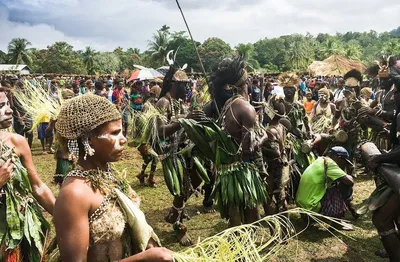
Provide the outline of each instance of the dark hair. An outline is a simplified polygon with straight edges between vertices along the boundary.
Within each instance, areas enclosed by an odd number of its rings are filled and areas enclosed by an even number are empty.
[[[136,87],[142,87],[143,86],[143,82],[141,81],[137,81],[135,84]]]
[[[96,81],[95,84],[95,89],[98,90],[102,90],[104,87],[104,85],[102,81]]]
[[[229,85],[234,85],[238,82],[245,72],[245,65],[241,57],[235,57],[232,59],[226,59],[222,60],[220,64],[217,72],[213,74],[211,78],[212,84],[210,90],[212,96],[216,101],[219,107],[223,107],[226,101],[232,97],[234,91],[228,91],[224,89],[224,86]]]

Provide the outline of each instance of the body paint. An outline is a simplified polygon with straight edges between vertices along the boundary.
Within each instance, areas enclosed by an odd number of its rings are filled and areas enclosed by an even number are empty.
[[[120,142],[123,139],[127,139],[123,136],[122,127],[121,130],[119,134],[117,135],[109,134],[105,134],[98,136],[98,138],[103,139],[109,139],[113,141],[113,149],[110,154],[112,154],[115,152],[121,151],[123,147]]]

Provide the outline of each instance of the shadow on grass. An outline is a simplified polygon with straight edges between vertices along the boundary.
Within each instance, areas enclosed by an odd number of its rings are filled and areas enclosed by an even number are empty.
[[[319,258],[312,258],[309,260],[313,262],[340,261],[347,261],[351,262],[355,261],[359,262],[388,261],[375,256],[374,254],[376,250],[383,248],[378,238],[376,237],[365,238],[353,237],[354,239],[347,243],[347,249],[345,253],[340,257],[331,256],[327,257]],[[354,248],[356,242],[358,244],[357,248]]]

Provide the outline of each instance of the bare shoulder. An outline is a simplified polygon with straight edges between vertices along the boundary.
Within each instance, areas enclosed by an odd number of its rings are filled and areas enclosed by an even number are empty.
[[[237,107],[241,107],[240,108],[243,113],[250,114],[255,114],[256,112],[254,107],[247,101],[240,99],[236,101],[235,104]]]
[[[12,133],[6,133],[2,138],[3,142],[7,144],[8,146],[16,148],[15,149],[16,154],[20,156],[27,153],[30,153],[30,149],[26,139],[22,136],[18,134]]]
[[[168,108],[170,103],[169,100],[164,97],[163,97],[161,98],[160,98],[156,104],[156,107],[162,109]]]
[[[82,179],[71,178],[67,178],[63,185],[57,198],[55,206],[69,205],[72,203],[77,204],[80,206],[87,206],[89,209],[91,202],[91,195],[94,194],[92,190],[88,184]]]

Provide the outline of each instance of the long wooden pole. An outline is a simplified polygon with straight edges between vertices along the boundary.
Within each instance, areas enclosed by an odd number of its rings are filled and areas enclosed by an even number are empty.
[[[186,19],[182,9],[180,5],[178,0],[176,0],[177,5],[179,9],[185,24],[190,37],[196,53],[198,59],[202,70],[208,86],[210,86],[209,83],[207,75],[203,64],[199,53],[195,42],[193,38],[192,34]],[[220,115],[219,109],[214,97],[213,102],[216,108],[218,116]]]

